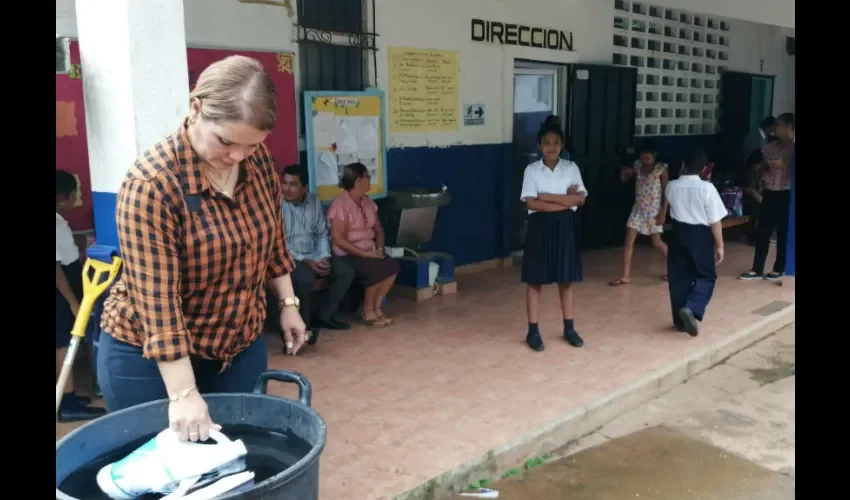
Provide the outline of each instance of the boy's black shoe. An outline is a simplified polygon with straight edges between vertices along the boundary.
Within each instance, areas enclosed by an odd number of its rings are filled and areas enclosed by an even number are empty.
[[[564,340],[574,347],[583,347],[583,341],[579,335],[574,329],[571,329],[564,332]]]
[[[698,326],[697,321],[692,311],[688,307],[684,307],[679,310],[679,316],[682,321],[683,327],[686,332],[693,337],[696,337],[698,334]]]
[[[538,331],[533,333],[528,333],[526,338],[526,342],[531,349],[538,352],[542,351],[546,348]]]

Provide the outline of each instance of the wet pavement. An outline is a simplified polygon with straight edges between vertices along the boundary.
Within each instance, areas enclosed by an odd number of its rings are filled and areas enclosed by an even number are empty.
[[[785,500],[794,498],[795,482],[785,475],[771,471],[754,463],[665,426],[648,428],[618,439],[614,439],[551,463],[544,464],[519,475],[497,483],[493,488],[499,491],[501,500],[554,500],[558,499],[581,500],[611,500],[638,499],[657,500]]]
[[[501,500],[620,500],[631,499],[668,500],[787,500],[795,497],[795,329],[793,324],[663,395],[620,417],[548,460],[530,459],[525,466],[502,473],[504,479],[492,483],[486,479],[487,487],[497,490]]]

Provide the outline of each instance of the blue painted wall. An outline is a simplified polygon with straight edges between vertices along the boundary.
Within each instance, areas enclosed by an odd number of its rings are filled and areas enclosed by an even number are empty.
[[[389,189],[417,186],[438,188],[443,184],[448,186],[452,196],[451,204],[440,209],[432,242],[425,246],[427,250],[447,252],[454,255],[456,266],[510,256],[510,241],[509,182],[512,165],[513,144],[462,145],[446,147],[389,148],[387,155]],[[676,176],[680,162],[689,156],[695,146],[703,147],[711,157],[715,148],[715,135],[671,136],[650,138],[659,150],[659,158],[671,165],[672,175]],[[638,138],[638,147],[645,138]],[[533,127],[535,135],[539,123]]]
[[[118,248],[117,224],[115,215],[116,211],[117,193],[93,192],[92,197],[93,210],[94,214],[95,236],[98,245],[106,245]]]
[[[510,241],[509,180],[512,167],[512,143],[465,145],[438,147],[392,148],[387,151],[388,189],[416,186],[438,188],[443,184],[448,185],[452,197],[451,204],[440,209],[432,242],[425,246],[427,250],[446,252],[453,255],[456,266],[510,256]],[[680,136],[651,138],[658,148],[660,159],[671,164],[671,173],[675,176],[680,162],[698,145],[706,149],[710,157],[714,149],[714,136]],[[93,199],[97,240],[99,244],[118,246],[115,218],[116,194],[94,192]],[[793,258],[793,250],[789,248],[789,258]],[[639,146],[644,137],[637,140]]]
[[[792,155],[791,176],[791,189],[790,198],[789,221],[786,248],[786,262],[785,273],[791,276],[795,276],[795,155]]]
[[[509,221],[507,169],[510,164],[511,144],[487,144],[440,147],[391,148],[387,153],[389,189],[417,186],[439,188],[443,183],[450,189],[452,203],[439,209],[432,241],[425,247],[429,250],[447,252],[454,256],[456,266],[503,257],[509,255],[508,227]]]

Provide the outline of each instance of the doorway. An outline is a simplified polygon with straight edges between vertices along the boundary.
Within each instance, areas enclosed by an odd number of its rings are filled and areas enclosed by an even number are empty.
[[[523,246],[527,213],[524,204],[519,200],[525,167],[538,159],[538,153],[536,136],[540,126],[547,116],[554,114],[560,117],[565,124],[566,110],[566,66],[526,61],[516,61],[514,65],[513,108],[513,142],[514,152],[511,172],[510,199],[509,205],[511,212],[510,226],[512,255],[521,257],[521,250]]]
[[[762,119],[772,114],[773,89],[774,79],[763,77],[754,77],[752,81],[752,96],[750,106],[750,116],[749,131],[756,130],[761,124]]]
[[[748,134],[757,128],[765,117],[772,115],[775,81],[775,76],[726,71],[722,76],[720,108],[719,131],[716,137],[716,166],[714,171],[716,176],[726,175],[731,172],[740,172],[745,166],[741,151],[741,145]]]

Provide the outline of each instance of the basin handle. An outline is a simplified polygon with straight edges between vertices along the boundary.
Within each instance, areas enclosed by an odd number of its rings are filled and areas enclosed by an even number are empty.
[[[267,387],[270,380],[293,383],[298,385],[298,399],[301,404],[310,407],[312,399],[312,386],[308,379],[304,376],[296,372],[279,370],[270,370],[261,374],[258,378],[253,390],[254,394],[267,394]]]

